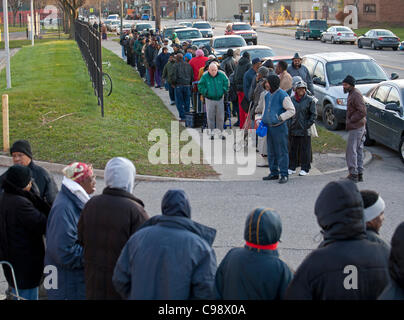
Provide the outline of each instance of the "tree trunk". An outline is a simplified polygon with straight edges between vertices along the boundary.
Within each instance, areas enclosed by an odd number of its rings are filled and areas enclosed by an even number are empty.
[[[79,19],[78,18],[78,8],[74,9],[76,10],[71,10],[70,21],[70,30],[69,35],[70,33],[69,39],[75,39],[75,20]]]

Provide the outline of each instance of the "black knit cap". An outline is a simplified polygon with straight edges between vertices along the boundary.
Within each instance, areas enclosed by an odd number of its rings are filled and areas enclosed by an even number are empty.
[[[356,81],[354,77],[350,75],[348,75],[343,81],[343,83],[346,83],[352,85],[350,86],[355,86]]]
[[[31,147],[28,141],[24,140],[19,140],[15,142],[14,143],[10,149],[10,153],[12,156],[12,153],[16,152],[20,152],[25,154],[26,155],[31,159],[33,158],[32,155]]]
[[[19,164],[11,166],[7,171],[6,176],[6,181],[12,185],[18,188],[23,189],[28,185],[32,178],[32,174],[30,168],[25,166],[19,165],[17,165]]]
[[[272,75],[272,74],[268,76],[267,79],[270,85],[270,92],[272,93],[276,91],[280,86],[280,80],[278,76],[276,75]]]

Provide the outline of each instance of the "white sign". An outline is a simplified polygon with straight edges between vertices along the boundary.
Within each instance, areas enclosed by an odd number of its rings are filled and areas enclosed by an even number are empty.
[[[260,22],[260,13],[255,13],[255,20],[256,22]]]

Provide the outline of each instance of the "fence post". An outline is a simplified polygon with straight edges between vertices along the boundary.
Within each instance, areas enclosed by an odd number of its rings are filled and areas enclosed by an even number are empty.
[[[8,98],[8,94],[3,94],[2,97],[2,107],[3,127],[3,150],[4,152],[8,152],[10,148],[9,139],[9,113]]]

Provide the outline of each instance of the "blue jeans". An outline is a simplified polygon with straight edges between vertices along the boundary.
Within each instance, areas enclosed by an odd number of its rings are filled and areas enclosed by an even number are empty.
[[[170,102],[170,103],[175,102],[175,88],[173,88],[166,80],[165,82],[165,87],[168,92],[169,92]]]
[[[122,51],[122,58],[125,58],[126,57],[125,52],[125,47],[121,45]]]
[[[283,176],[288,177],[289,156],[288,149],[288,129],[285,123],[278,127],[268,127],[267,139],[268,161],[269,166],[270,170],[270,174],[274,176],[278,176],[280,174],[283,178]]]
[[[145,68],[146,72],[146,81],[149,86],[150,84],[150,77],[149,68]]]
[[[27,289],[18,289],[18,293],[20,297],[25,299],[28,300],[38,300],[38,297],[39,287],[35,287],[37,288]],[[16,294],[16,292],[14,288],[10,287],[11,291],[15,296]],[[17,298],[13,296],[13,300],[17,300]]]
[[[176,106],[180,116],[181,120],[185,120],[185,113],[190,111],[190,107],[191,87],[192,86],[177,86],[175,89],[175,96]]]

